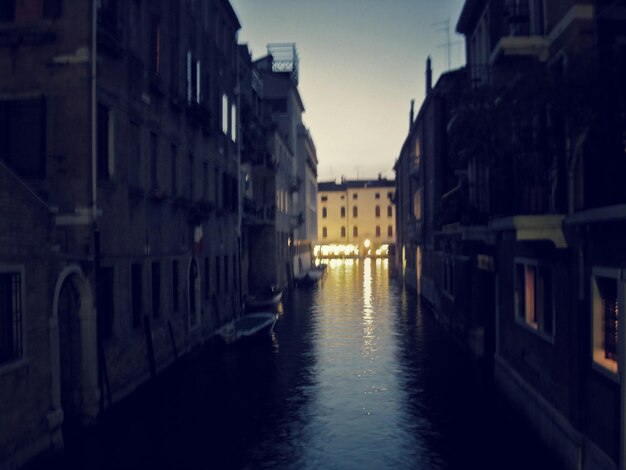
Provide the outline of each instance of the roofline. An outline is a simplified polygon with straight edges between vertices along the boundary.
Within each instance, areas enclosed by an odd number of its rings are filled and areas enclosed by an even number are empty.
[[[469,27],[474,14],[477,7],[483,3],[483,0],[465,0],[463,7],[456,26],[456,32],[466,35],[470,32]]]
[[[226,4],[226,9],[229,14],[230,15],[232,20],[234,20],[235,23],[238,31],[242,26],[237,15],[237,14],[234,9],[229,0],[224,0],[225,6]]]

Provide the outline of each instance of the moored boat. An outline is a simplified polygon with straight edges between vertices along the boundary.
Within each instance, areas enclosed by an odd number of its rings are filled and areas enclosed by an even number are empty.
[[[231,321],[215,332],[228,344],[244,338],[259,337],[271,334],[278,316],[275,312],[259,312],[246,315],[238,319]]]
[[[272,290],[266,294],[260,295],[252,295],[248,296],[245,300],[245,306],[246,310],[256,309],[263,308],[276,307],[281,300],[282,296],[282,290]]]

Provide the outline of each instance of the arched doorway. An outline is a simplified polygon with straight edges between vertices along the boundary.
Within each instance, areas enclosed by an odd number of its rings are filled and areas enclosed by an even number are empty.
[[[58,279],[55,289],[50,329],[53,394],[53,410],[63,410],[64,420],[70,423],[89,421],[95,417],[99,410],[99,402],[96,313],[94,309],[91,288],[80,267],[75,264],[63,270]]]
[[[61,404],[66,420],[77,420],[80,416],[80,411],[82,403],[81,388],[81,345],[79,312],[83,301],[72,274],[63,283],[59,293],[58,306],[59,348],[60,374]]]

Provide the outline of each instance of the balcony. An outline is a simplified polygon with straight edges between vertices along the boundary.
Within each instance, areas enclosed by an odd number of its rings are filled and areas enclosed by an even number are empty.
[[[502,13],[502,21],[496,37],[492,38],[496,44],[491,53],[490,62],[494,63],[503,58],[510,57],[533,57],[545,62],[549,56],[549,41],[544,32],[544,25],[543,12],[530,10],[528,2],[510,2]]]

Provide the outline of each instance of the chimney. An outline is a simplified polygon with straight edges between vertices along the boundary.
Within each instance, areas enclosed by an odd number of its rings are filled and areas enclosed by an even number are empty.
[[[414,106],[415,100],[413,99],[411,99],[410,114],[410,118],[409,129],[411,128],[414,121]]]
[[[431,60],[430,55],[427,59],[426,64],[426,94],[428,95],[432,90],[432,73]]]

